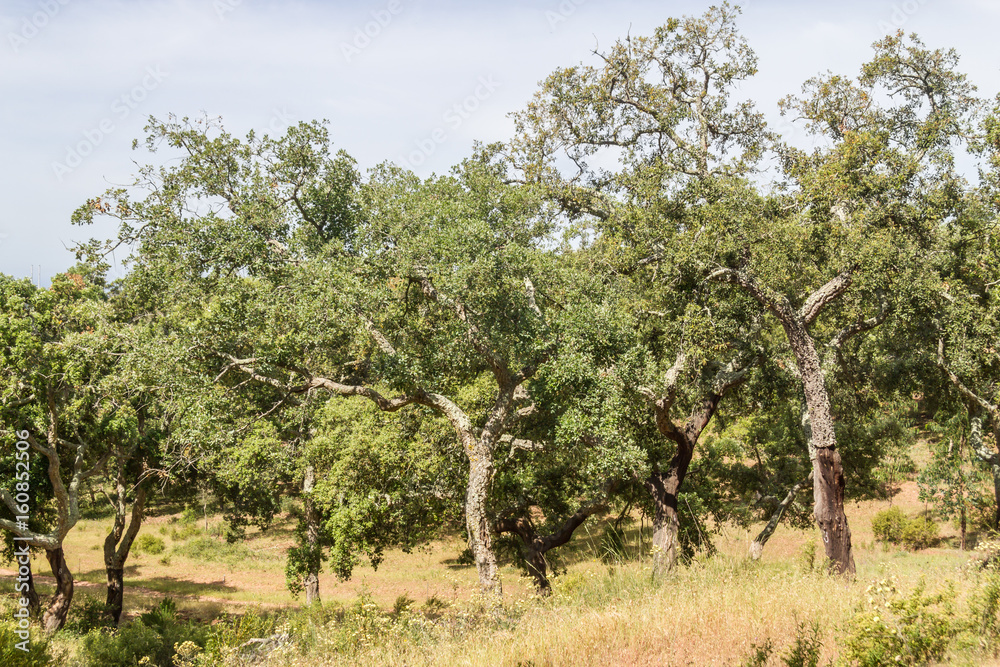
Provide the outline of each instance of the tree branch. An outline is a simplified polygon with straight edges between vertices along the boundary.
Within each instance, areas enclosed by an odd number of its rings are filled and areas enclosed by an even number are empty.
[[[836,276],[814,292],[808,297],[800,312],[800,316],[806,325],[810,324],[826,306],[844,293],[850,286],[853,281],[853,266],[852,268]]]
[[[946,374],[951,382],[962,394],[988,412],[994,420],[1000,419],[1000,406],[994,405],[978,395],[966,386],[957,375],[948,368],[944,358],[944,346],[943,339],[938,340],[937,361],[938,365]]]

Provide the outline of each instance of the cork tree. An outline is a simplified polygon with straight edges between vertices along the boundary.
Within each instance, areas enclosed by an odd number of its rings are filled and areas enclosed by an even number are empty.
[[[556,221],[536,188],[509,183],[487,147],[447,176],[424,180],[386,164],[363,179],[345,154],[332,154],[326,129],[319,123],[300,124],[278,138],[250,134],[245,141],[229,136],[211,121],[151,120],[146,147],[175,153],[180,158],[169,166],[143,168],[133,189],[113,189],[79,209],[76,220],[84,224],[98,214],[120,219],[120,235],[108,243],[95,241],[82,251],[98,256],[124,244],[133,247],[130,281],[189,343],[188,368],[227,395],[249,390],[276,412],[302,397],[318,394],[367,400],[386,413],[417,406],[430,409],[448,421],[464,453],[467,472],[464,499],[465,526],[484,591],[499,596],[501,590],[488,505],[498,453],[516,439],[518,425],[536,412],[529,385],[542,366],[558,362],[560,318],[589,306],[588,282],[561,263],[554,238]],[[490,398],[485,406],[462,405],[459,389],[472,382],[485,382]]]

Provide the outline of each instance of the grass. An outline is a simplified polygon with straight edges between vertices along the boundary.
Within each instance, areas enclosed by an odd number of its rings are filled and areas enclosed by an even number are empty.
[[[501,609],[484,608],[476,602],[476,569],[455,562],[464,545],[458,537],[446,537],[411,553],[391,551],[377,571],[362,565],[348,583],[322,574],[321,591],[326,611],[320,616],[293,611],[301,604],[284,587],[284,551],[291,543],[292,520],[288,515],[269,531],[249,530],[247,542],[229,546],[221,537],[221,517],[210,515],[207,533],[203,521],[184,523],[176,514],[158,513],[148,519],[140,534],[154,535],[164,543],[163,554],[135,553],[126,571],[126,618],[133,618],[167,595],[177,600],[180,616],[205,621],[257,608],[284,613],[302,637],[300,647],[273,655],[270,665],[740,665],[755,647],[770,642],[775,648],[769,664],[780,664],[804,623],[817,623],[821,666],[837,657],[839,640],[872,581],[894,576],[902,590],[912,590],[923,578],[933,591],[938,581],[955,581],[958,594],[957,608],[965,609],[976,582],[962,566],[970,556],[951,547],[955,529],[943,524],[941,546],[912,553],[875,542],[870,519],[889,502],[863,502],[848,505],[858,572],[854,581],[829,577],[802,565],[808,544],[821,546],[816,531],[779,527],[757,564],[746,560],[747,546],[757,531],[723,527],[716,539],[718,554],[679,568],[663,581],[653,581],[646,559],[602,563],[602,523],[585,524],[559,558],[566,571],[553,579],[555,595],[543,600],[535,597],[529,584],[510,565],[502,569],[506,605]],[[88,597],[103,600],[105,579],[100,546],[111,523],[108,517],[82,520],[66,539],[66,555],[78,583],[76,604]],[[903,482],[892,503],[912,515],[924,509],[913,482]],[[643,527],[633,522],[623,530],[630,552],[642,552]],[[951,658],[958,664],[998,664],[970,651]],[[411,612],[390,612],[402,595],[412,600]],[[44,557],[32,563],[39,576],[50,574]],[[10,597],[12,577],[4,576],[0,582]],[[44,580],[39,587],[43,595],[52,591]]]

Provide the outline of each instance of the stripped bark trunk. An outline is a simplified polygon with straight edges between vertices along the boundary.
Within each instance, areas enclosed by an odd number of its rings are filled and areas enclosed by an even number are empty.
[[[812,430],[812,445],[811,450],[814,496],[814,514],[823,539],[824,551],[834,573],[851,575],[855,572],[850,530],[844,508],[845,477],[840,455],[838,450],[829,395],[825,385],[825,374],[815,343],[807,328],[825,307],[842,295],[852,283],[853,267],[836,276],[809,296],[800,310],[796,311],[787,298],[764,287],[751,275],[735,269],[722,268],[713,272],[708,278],[732,282],[741,287],[779,320],[794,356]],[[881,324],[888,311],[884,300],[881,311],[875,318],[859,320],[836,335],[830,345],[837,354],[846,339]]]
[[[844,508],[845,482],[843,467],[837,445],[831,408],[824,375],[815,345],[801,318],[784,318],[782,322],[799,371],[811,428],[814,505],[814,514],[821,533],[826,557],[832,563],[832,571],[838,574],[851,574],[855,572],[850,530]]]
[[[668,471],[664,473],[654,473],[646,480],[645,485],[652,497],[654,509],[652,545],[653,555],[653,572],[655,576],[661,576],[673,569],[677,561],[677,547],[679,531],[678,494],[693,454],[693,447],[680,448],[671,461]]]
[[[651,495],[654,507],[652,547],[654,576],[663,576],[676,565],[679,528],[678,497],[700,436],[716,412],[725,393],[742,382],[749,367],[754,361],[743,363],[734,361],[718,371],[711,384],[682,427],[674,424],[669,415],[676,393],[676,379],[685,362],[682,353],[667,374],[667,392],[658,398],[649,389],[640,389],[650,399],[654,410],[657,428],[661,435],[675,443],[678,448],[665,471],[654,471],[645,481],[645,486]]]
[[[767,524],[750,545],[749,550],[749,555],[752,560],[759,560],[761,556],[764,547],[776,529],[788,507],[790,506],[798,492],[808,483],[808,479],[795,484],[789,491],[785,498],[780,502],[771,516]]]
[[[46,556],[55,579],[55,591],[41,620],[43,631],[47,634],[53,634],[64,626],[66,621],[72,600],[74,589],[74,581],[65,558],[63,548],[60,546],[54,549],[46,550]]]
[[[486,505],[495,470],[492,448],[480,438],[476,438],[470,433],[466,435],[466,450],[469,454],[469,468],[467,489],[465,503],[466,527],[468,533],[469,547],[475,562],[482,592],[488,597],[498,598],[502,597],[502,588],[497,561],[492,542],[493,529],[487,510]]]
[[[306,531],[306,540],[310,555],[308,571],[304,578],[303,585],[305,592],[307,606],[316,603],[320,603],[319,570],[320,561],[318,557],[320,546],[319,541],[319,514],[312,496],[315,483],[315,468],[311,464],[306,466],[303,482],[304,516]]]

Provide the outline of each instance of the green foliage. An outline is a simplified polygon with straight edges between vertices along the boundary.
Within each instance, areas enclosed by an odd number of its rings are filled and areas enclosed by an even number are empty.
[[[94,630],[113,628],[113,622],[106,604],[97,598],[85,597],[81,599],[75,599],[68,616],[64,629],[77,634],[84,635]]]
[[[804,544],[798,556],[798,559],[801,570],[806,573],[811,573],[815,570],[817,549],[816,541],[811,539]]]
[[[938,542],[938,525],[926,516],[907,517],[900,508],[895,506],[876,513],[872,520],[873,533],[877,539],[884,542],[903,546],[908,549],[917,550],[932,546]]]
[[[171,599],[165,598],[153,609],[140,615],[137,619],[120,627],[115,632],[105,629],[93,630],[83,638],[82,652],[87,664],[93,667],[135,667],[144,658],[148,658],[151,664],[161,666],[172,666],[178,648],[189,642],[204,648],[209,629],[200,623],[183,621],[178,618],[175,605]],[[185,647],[185,654],[191,654],[190,647]]]
[[[902,540],[903,530],[909,520],[903,511],[898,506],[894,506],[876,513],[872,519],[872,527],[875,538],[884,542],[895,544],[899,544]]]
[[[939,531],[938,525],[926,516],[918,516],[908,520],[903,527],[901,538],[901,543],[908,548],[912,550],[917,550],[926,548],[937,544]]]
[[[1000,654],[1000,570],[996,561],[986,563],[979,576],[978,584],[969,601],[970,623],[973,634],[977,637],[982,648],[990,652],[994,655]]]
[[[28,640],[23,639],[15,632],[18,630],[16,622],[5,619],[0,622],[0,663],[6,667],[54,667],[62,663],[60,657],[54,654],[50,640],[42,635],[36,628],[29,629],[30,636]],[[25,651],[18,648],[18,644],[28,649]]]
[[[774,650],[773,642],[769,636],[760,644],[753,643],[748,654],[741,663],[741,667],[767,667],[769,659]]]
[[[849,623],[841,642],[843,649],[842,657],[847,663],[861,667],[879,667],[891,665],[920,665],[943,658],[962,628],[962,620],[956,615],[954,607],[955,593],[951,586],[938,593],[926,595],[923,582],[908,594],[901,593],[894,578],[887,578],[872,584],[867,590],[868,598],[866,603],[861,605]]]
[[[181,528],[171,527],[169,533],[172,541],[177,542],[184,541],[196,536],[201,535],[203,531],[196,521],[191,522],[185,521],[181,523]]]
[[[243,615],[225,619],[213,626],[207,637],[204,645],[205,651],[201,658],[202,663],[208,665],[222,664],[235,653],[237,649],[251,639],[268,637],[272,635],[279,619],[275,614],[266,614],[256,607],[250,607]]]
[[[200,517],[200,514],[197,508],[190,504],[186,504],[180,515],[180,522],[185,526],[196,525]]]
[[[158,555],[164,552],[166,546],[164,540],[153,535],[147,534],[141,534],[136,539],[133,545],[133,549],[137,555],[144,553],[152,555]]]
[[[920,499],[932,504],[936,515],[943,519],[956,518],[959,522],[962,531],[968,526],[980,530],[990,528],[994,518],[996,500],[991,492],[992,480],[988,470],[969,445],[970,427],[967,410],[953,400],[949,400],[939,408],[934,420],[925,426],[930,435],[937,436],[937,441],[930,444],[932,459],[921,471],[917,479],[920,490]]]
[[[787,653],[782,657],[782,661],[786,667],[817,667],[822,644],[819,625],[816,621],[811,623],[799,622],[796,627],[795,637]]]

